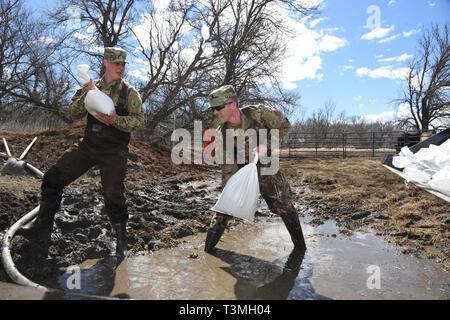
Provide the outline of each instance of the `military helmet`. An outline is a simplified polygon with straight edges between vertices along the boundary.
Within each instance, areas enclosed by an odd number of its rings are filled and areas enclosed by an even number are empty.
[[[119,48],[109,47],[105,47],[104,50],[104,57],[107,61],[112,62],[123,62],[128,63],[128,61],[126,61],[126,57],[127,53],[125,50]]]
[[[228,99],[236,99],[237,97],[236,93],[232,85],[225,85],[221,87],[217,89],[216,89],[209,94],[210,106],[209,105],[208,110],[209,108],[222,105],[226,103]]]

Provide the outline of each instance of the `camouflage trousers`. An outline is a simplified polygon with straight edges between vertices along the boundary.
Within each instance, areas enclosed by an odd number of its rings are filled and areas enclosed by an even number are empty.
[[[285,175],[280,169],[275,175],[260,175],[259,178],[260,193],[266,202],[270,210],[274,213],[279,214],[287,229],[296,248],[304,248],[306,247],[301,226],[296,209],[293,202],[293,194],[289,184]],[[227,223],[231,216],[215,212],[209,228],[205,250],[212,246],[213,248],[217,244],[226,227]],[[223,184],[227,181],[229,177],[225,176],[224,175]]]

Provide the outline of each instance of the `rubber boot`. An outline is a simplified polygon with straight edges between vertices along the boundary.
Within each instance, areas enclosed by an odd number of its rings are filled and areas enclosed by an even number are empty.
[[[127,247],[126,226],[126,222],[123,222],[119,223],[114,223],[113,226],[115,230],[116,238],[116,256],[124,257],[126,255],[127,251]]]
[[[216,246],[220,239],[223,234],[228,222],[229,216],[217,213],[216,212],[215,217],[214,217],[207,235],[205,242],[205,246],[204,251],[209,253],[213,251],[214,247]]]
[[[20,228],[16,233],[17,235],[21,235],[27,238],[35,237],[39,237],[43,240],[50,240],[54,219],[55,214],[59,210],[60,202],[41,202],[39,212],[36,218]]]
[[[288,213],[281,215],[281,217],[290,235],[296,249],[306,249],[306,246],[301,226],[298,216],[295,212],[290,211]]]

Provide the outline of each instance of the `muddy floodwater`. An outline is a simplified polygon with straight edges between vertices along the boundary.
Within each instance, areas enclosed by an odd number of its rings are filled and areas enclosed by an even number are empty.
[[[151,254],[133,256],[120,261],[115,257],[88,260],[74,268],[70,268],[56,279],[60,286],[67,294],[57,296],[46,294],[36,298],[80,299],[73,293],[136,299],[288,299],[292,300],[303,299],[450,299],[449,287],[450,279],[448,272],[432,261],[402,254],[399,249],[381,241],[370,232],[356,232],[349,238],[340,236],[333,220],[316,227],[308,223],[310,217],[301,218],[308,248],[305,252],[294,251],[288,234],[280,218],[274,217],[261,217],[254,224],[246,223],[234,227],[225,233],[213,255],[203,252],[205,233],[183,238],[182,245],[176,248],[162,249]]]

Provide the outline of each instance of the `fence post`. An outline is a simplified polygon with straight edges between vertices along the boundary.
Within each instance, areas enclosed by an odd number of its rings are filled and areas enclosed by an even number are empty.
[[[314,135],[315,141],[315,146],[316,154],[316,158],[318,155],[318,151],[317,138],[317,134]]]
[[[375,132],[372,132],[372,157],[376,156],[375,155]]]
[[[288,138],[288,159],[291,159],[291,154],[290,150],[291,142],[291,136],[289,133]]]
[[[343,158],[345,158],[345,133],[342,133],[342,144]]]

